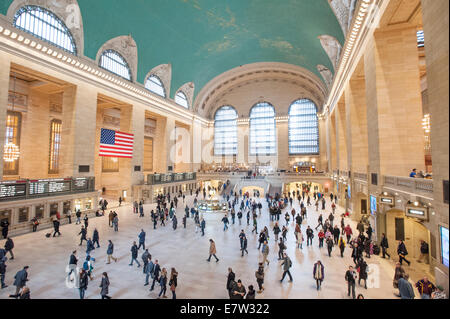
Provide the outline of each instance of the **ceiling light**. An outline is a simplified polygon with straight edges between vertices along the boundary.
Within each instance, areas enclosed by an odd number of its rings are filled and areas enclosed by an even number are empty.
[[[18,35],[16,34],[18,33],[13,32],[11,35],[12,40],[13,39],[16,39]]]
[[[0,26],[0,33],[3,32],[4,28]]]
[[[28,45],[30,42],[30,41],[27,37],[24,41],[24,44]]]
[[[41,51],[45,53],[48,49],[48,48],[44,46],[41,50]]]
[[[24,39],[25,38],[21,35],[20,35],[17,40],[20,42],[22,42]]]
[[[12,32],[8,29],[5,29],[4,31],[4,35],[9,36],[11,33]]]

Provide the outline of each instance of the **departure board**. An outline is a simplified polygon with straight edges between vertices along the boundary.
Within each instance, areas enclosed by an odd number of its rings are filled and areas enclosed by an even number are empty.
[[[74,178],[72,181],[72,189],[73,191],[88,190],[89,186],[88,179],[86,178]]]
[[[3,181],[5,182],[0,182],[0,200],[8,199],[12,199],[18,197],[24,197],[26,194],[26,181]]]

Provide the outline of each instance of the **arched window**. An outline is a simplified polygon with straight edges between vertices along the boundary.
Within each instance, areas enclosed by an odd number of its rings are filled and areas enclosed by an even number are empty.
[[[216,157],[217,156],[222,156],[237,155],[237,121],[238,115],[235,109],[231,106],[223,106],[217,111],[215,116],[214,131],[214,138],[215,142],[214,147]]]
[[[131,70],[128,64],[124,58],[117,51],[111,50],[105,50],[100,57],[99,66],[113,73],[130,81],[132,81]]]
[[[181,91],[177,92],[177,93],[175,97],[175,102],[179,105],[184,107],[188,109],[189,107],[187,98],[185,94]]]
[[[156,75],[152,75],[150,76],[149,76],[146,82],[145,87],[152,92],[165,98],[166,96],[165,89],[163,84],[161,80]]]
[[[275,112],[274,107],[270,104],[265,102],[256,104],[252,109],[250,115],[250,155],[276,155],[276,135]]]
[[[315,155],[319,154],[319,133],[318,126],[317,107],[313,102],[307,99],[296,100],[290,107],[289,116],[289,154],[294,155]]]
[[[13,25],[17,28],[29,33],[66,51],[75,55],[77,54],[75,42],[69,30],[61,19],[51,12],[39,6],[33,6],[25,6],[19,9],[15,15],[13,21]]]

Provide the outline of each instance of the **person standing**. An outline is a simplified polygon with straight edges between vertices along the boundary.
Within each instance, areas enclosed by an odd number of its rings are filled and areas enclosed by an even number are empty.
[[[139,242],[138,251],[141,247],[142,246],[145,251],[145,240],[146,234],[144,230],[142,228],[141,231],[138,236]]]
[[[109,227],[113,227],[114,214],[111,210],[108,216],[109,226]]]
[[[247,248],[248,244],[247,237],[245,235],[244,233],[244,235],[241,242],[241,247],[242,257],[244,256],[244,252],[246,252],[248,256],[248,253]]]
[[[16,286],[16,290],[15,294],[18,295],[20,290],[25,286],[27,281],[29,280],[28,277],[28,272],[29,266],[25,266],[22,270],[18,271],[14,277],[15,281],[14,282],[14,286]]]
[[[269,249],[268,242],[266,241],[264,241],[264,243],[262,247],[262,252],[263,258],[262,262],[263,266],[267,261],[267,265],[271,264],[270,263],[268,259]]]
[[[283,270],[284,270],[282,278],[279,283],[283,282],[284,279],[286,275],[288,275],[290,279],[290,282],[294,281],[290,272],[290,268],[292,267],[292,262],[290,258],[288,257],[286,253],[283,253],[283,261],[281,265],[282,267],[283,265]]]
[[[114,249],[114,245],[111,240],[108,240],[109,244],[108,243],[107,254],[107,264],[110,264],[112,258],[116,263],[118,259],[114,257],[113,256]]]
[[[387,250],[389,247],[388,240],[385,234],[383,232],[382,237],[380,244],[382,251],[382,258],[385,258],[386,254],[390,260],[390,255],[387,251]]]
[[[37,231],[37,227],[39,224],[39,222],[36,216],[31,219],[32,227],[32,232],[36,232]]]
[[[123,200],[122,197],[119,197],[119,201],[118,199],[119,203],[119,208],[121,205]]]
[[[367,289],[367,276],[368,278],[367,270],[368,266],[366,262],[363,258],[360,258],[357,269],[359,273],[358,284],[361,285],[361,280],[364,280],[364,288]]]
[[[275,237],[275,241],[278,242],[278,236],[281,231],[279,227],[277,222],[276,222],[274,227],[273,230]]]
[[[108,276],[106,272],[103,272],[102,277],[101,283],[99,287],[101,288],[101,290],[100,294],[102,299],[111,299],[110,295],[109,297],[108,295],[109,291],[109,287],[110,283]]]
[[[320,260],[314,264],[313,273],[313,277],[316,281],[317,290],[321,290],[321,286],[324,279],[324,267]]]
[[[232,270],[232,268],[228,268],[228,272],[227,279],[226,288],[228,292],[230,298],[231,300],[232,295],[232,291],[235,281],[235,274]]]
[[[9,252],[11,257],[10,260],[12,260],[14,259],[14,255],[12,249],[13,251],[14,245],[14,244],[13,240],[9,237],[7,237],[4,248],[6,252],[5,254]]]
[[[228,228],[228,225],[229,221],[226,213],[225,215],[222,219],[222,221],[224,225],[224,230],[225,232]]]
[[[205,232],[206,222],[202,216],[202,218],[200,224],[201,234],[202,232],[202,238],[205,234]]]
[[[244,299],[244,297],[246,294],[246,290],[242,283],[240,279],[239,279],[232,289],[232,294],[231,299]]]
[[[247,294],[245,299],[255,299],[256,295],[256,290],[255,292],[254,287],[253,285],[249,285]]]
[[[217,251],[216,252],[216,247],[215,243],[211,238],[210,240],[209,257],[207,260],[209,263],[210,261],[212,256],[214,256],[216,260],[217,263],[219,260],[216,255]]]
[[[312,244],[312,240],[314,236],[313,231],[310,227],[309,225],[306,231],[307,237],[307,246],[313,245]]]
[[[258,269],[255,273],[256,280],[259,288],[258,293],[258,294],[262,293],[265,289],[263,286],[264,282],[264,263],[259,263],[259,265]]]
[[[138,265],[138,269],[140,266],[140,264],[138,260],[137,261],[138,253],[138,246],[137,246],[135,241],[134,241],[130,251],[131,251],[131,261],[129,265],[130,266],[132,266],[135,260]]]
[[[85,228],[87,230],[88,226],[89,222],[88,224],[89,219],[87,215],[87,213],[86,213],[83,219]]]
[[[401,240],[399,243],[397,250],[397,253],[399,257],[399,261],[402,266],[403,262],[403,261],[407,262],[408,266],[410,265],[410,261],[407,260],[406,257],[408,254],[408,252],[405,245],[403,241]]]
[[[333,229],[333,232],[334,242],[337,246],[338,244],[341,232],[340,231],[339,227],[336,224]]]
[[[169,286],[172,293],[172,299],[176,299],[176,293],[177,283],[178,273],[175,268],[171,268],[170,280],[169,281]]]
[[[349,268],[346,273],[345,276],[345,280],[347,281],[348,287],[348,294],[349,298],[351,293],[354,300],[356,298],[355,285],[355,280],[356,274],[352,266],[349,266]]]
[[[327,245],[327,249],[329,257],[331,257],[331,253],[334,245],[333,239],[330,237],[328,237],[326,241]]]
[[[118,232],[118,224],[119,220],[117,214],[115,214],[113,221],[114,231],[117,232]]]
[[[0,225],[2,228],[2,235],[5,240],[8,237],[9,227],[10,224],[8,219],[3,219],[5,220],[0,221]]]
[[[80,299],[84,299],[85,295],[85,291],[87,290],[88,286],[88,275],[85,270],[86,269],[82,269],[80,270],[79,279],[79,293]]]
[[[420,243],[420,255],[418,260],[416,260],[420,263],[421,263],[423,259],[425,263],[428,264],[429,262],[429,247],[428,243],[427,243],[423,240],[421,240]]]
[[[76,218],[76,223],[75,223],[76,225],[81,224],[81,212],[79,209],[76,211],[76,215],[75,213],[77,220]]]

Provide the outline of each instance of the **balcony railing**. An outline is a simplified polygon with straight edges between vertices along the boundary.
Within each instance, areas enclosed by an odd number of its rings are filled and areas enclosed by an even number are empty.
[[[400,190],[406,190],[411,192],[428,193],[433,193],[433,180],[429,179],[421,179],[404,177],[388,176],[384,176],[384,186],[395,188],[397,188]]]
[[[353,173],[354,180],[355,179],[356,179],[360,180],[365,181],[367,182],[368,178],[368,175],[365,173],[358,173],[357,172]]]

